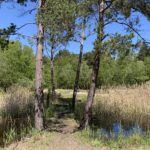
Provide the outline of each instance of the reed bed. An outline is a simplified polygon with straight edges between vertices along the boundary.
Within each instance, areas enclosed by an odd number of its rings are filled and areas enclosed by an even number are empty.
[[[33,115],[34,117],[34,109],[33,105],[34,99],[33,94],[29,89],[22,87],[14,86],[10,88],[9,88],[6,93],[1,93],[0,96],[0,146],[2,146],[6,145],[15,140],[18,140],[22,138],[29,132],[33,125],[34,120]]]

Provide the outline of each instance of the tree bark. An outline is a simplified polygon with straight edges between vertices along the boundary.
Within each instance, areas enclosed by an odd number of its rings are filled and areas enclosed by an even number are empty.
[[[56,93],[55,90],[55,86],[54,73],[54,48],[52,45],[51,52],[51,66],[50,64],[51,68],[50,66],[51,72],[51,79],[52,93],[52,100],[56,99],[55,98]]]
[[[74,86],[73,94],[72,103],[72,110],[74,113],[75,110],[76,98],[78,90],[78,85],[80,77],[80,73],[82,60],[83,54],[84,41],[85,35],[85,22],[86,24],[85,18],[82,24],[82,31],[80,45],[80,52],[78,62],[77,68],[75,81]]]
[[[42,73],[43,57],[43,50],[44,34],[44,28],[41,22],[39,22],[38,24],[38,28],[37,45],[36,62],[35,80],[35,128],[39,130],[42,130],[44,127],[44,96],[42,84]],[[44,4],[45,0],[39,0],[39,9],[43,8],[44,6]]]
[[[91,122],[92,118],[92,107],[94,99],[96,87],[97,79],[99,70],[100,62],[101,52],[103,36],[104,32],[103,34],[104,22],[104,14],[105,0],[98,0],[99,10],[99,21],[97,29],[97,39],[95,43],[95,53],[93,65],[92,71],[91,80],[90,88],[88,93],[87,102],[85,108],[84,116],[80,124],[80,129],[82,129],[88,127],[90,122]]]

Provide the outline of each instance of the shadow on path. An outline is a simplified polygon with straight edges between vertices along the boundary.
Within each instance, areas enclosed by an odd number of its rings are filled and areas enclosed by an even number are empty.
[[[47,127],[46,129],[51,132],[57,132],[65,134],[70,133],[72,133],[77,130],[78,126],[78,125],[74,119],[74,115],[72,114],[70,109],[71,99],[69,98],[60,98],[53,104],[54,108],[54,117],[48,119],[46,123],[46,127]]]

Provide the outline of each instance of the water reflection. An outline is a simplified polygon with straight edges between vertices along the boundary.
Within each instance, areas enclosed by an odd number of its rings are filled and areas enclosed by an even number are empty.
[[[138,126],[140,125],[136,125],[128,127],[124,127],[119,123],[113,123],[112,128],[112,129],[113,130],[109,131],[103,128],[101,129],[99,129],[99,135],[100,133],[101,137],[110,138],[114,138],[116,139],[121,136],[127,137],[131,136],[135,134],[142,135],[144,135],[144,131],[143,129]]]

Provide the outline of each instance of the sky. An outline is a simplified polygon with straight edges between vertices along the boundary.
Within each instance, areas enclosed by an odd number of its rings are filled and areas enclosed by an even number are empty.
[[[6,28],[11,24],[9,23],[13,23],[17,25],[17,27],[19,27],[27,23],[34,23],[36,22],[35,19],[36,12],[34,11],[33,10],[32,14],[24,14],[24,12],[25,12],[32,9],[37,7],[37,4],[35,3],[29,3],[28,7],[27,7],[16,5],[12,3],[7,3],[9,4],[2,4],[2,6],[0,8],[0,28]],[[140,16],[140,34],[147,40],[145,41],[150,41],[150,21],[147,20],[143,15],[139,14],[136,14]],[[113,34],[117,32],[121,34],[126,34],[126,31],[124,30],[124,26],[116,24],[113,23],[113,24],[107,26],[105,30],[106,33],[110,33]],[[33,36],[37,34],[37,28],[36,24],[31,24],[27,26],[26,26],[18,31],[20,33],[29,36]],[[84,46],[84,50],[85,52],[90,51],[93,49],[93,43],[96,37],[96,35],[92,35],[86,40]],[[20,40],[22,44],[31,46],[33,48],[34,54],[36,51],[36,41],[34,41],[34,44],[29,44],[29,40],[26,38],[22,38],[19,36],[11,36],[11,39],[14,40]],[[79,43],[75,42],[69,42],[66,48],[67,49],[73,53],[79,53],[79,49],[80,47]],[[135,40],[135,42],[141,38],[139,37],[135,34],[134,42]]]

